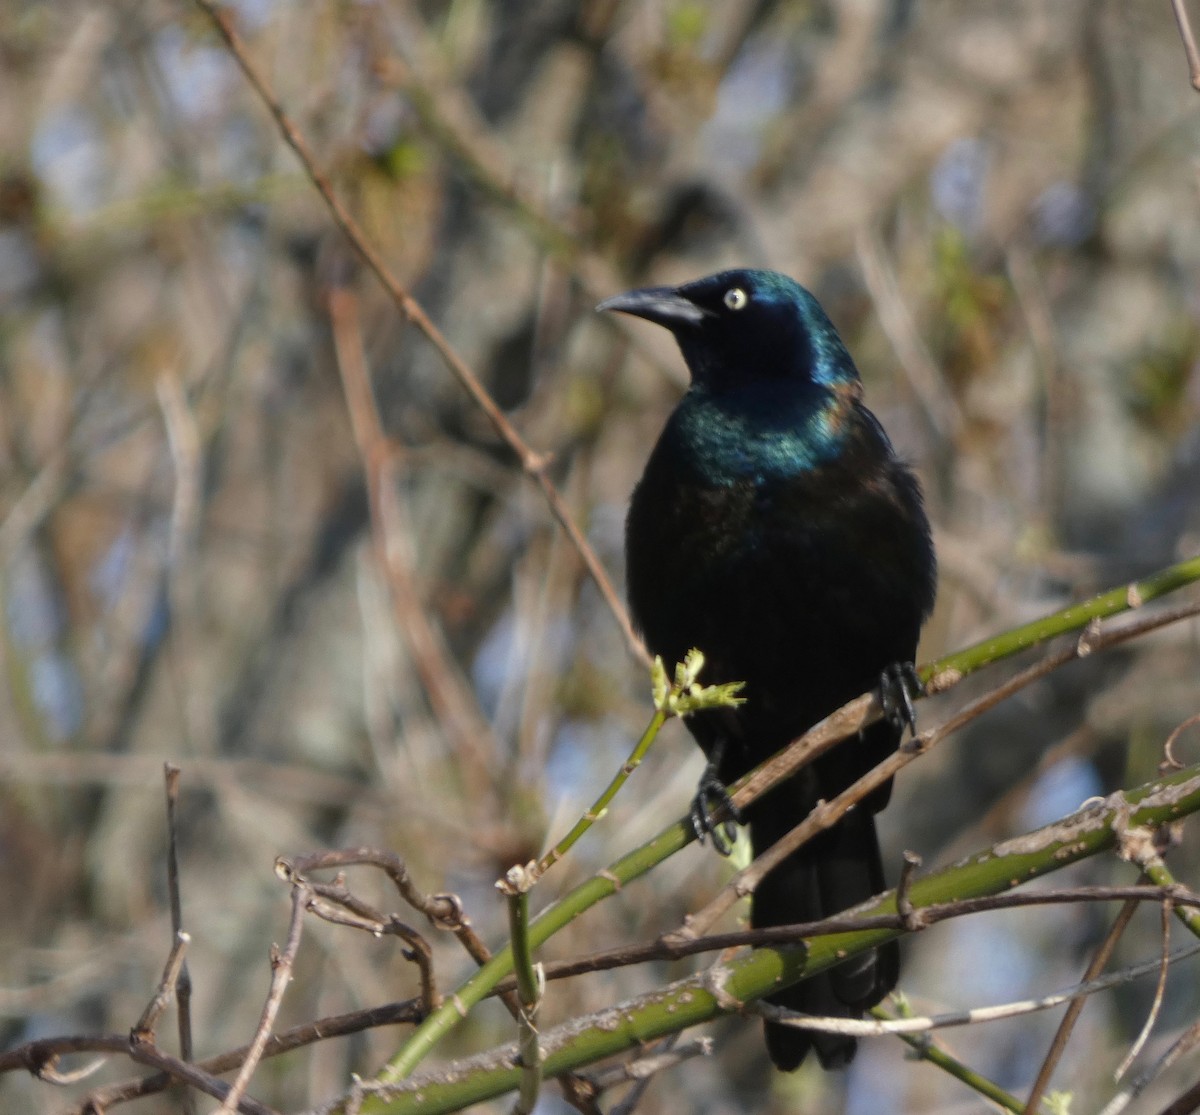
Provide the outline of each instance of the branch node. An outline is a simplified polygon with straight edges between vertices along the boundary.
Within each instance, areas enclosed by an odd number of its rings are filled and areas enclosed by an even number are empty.
[[[906,849],[903,853],[904,862],[897,888],[897,910],[901,917],[905,929],[912,932],[919,931],[927,927],[929,923],[923,912],[915,909],[909,892],[913,876],[922,863],[921,855]]]

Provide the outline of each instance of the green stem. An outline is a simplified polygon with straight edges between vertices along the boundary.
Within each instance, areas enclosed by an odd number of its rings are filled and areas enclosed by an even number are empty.
[[[542,1060],[536,1021],[540,997],[539,980],[534,968],[533,953],[529,938],[528,886],[532,882],[523,868],[512,868],[506,884],[500,884],[507,894],[514,969],[521,1006],[518,1042],[521,1077],[518,1101],[514,1109],[516,1115],[528,1115],[535,1108],[542,1081]]]
[[[1097,618],[1117,614],[1200,580],[1200,556],[1179,563],[1133,584],[1098,595],[1087,602],[1069,607],[926,665],[919,671],[932,691],[947,688],[962,676],[1049,639],[1082,628]],[[606,870],[586,881],[536,918],[530,925],[531,946],[536,948],[580,914],[691,842],[695,838],[688,818],[673,823],[646,844],[623,857]],[[475,973],[420,1025],[380,1075],[383,1082],[394,1082],[406,1077],[461,1018],[512,972],[512,951],[507,946]]]
[[[1156,855],[1140,865],[1148,878],[1158,886],[1171,887],[1179,885],[1173,874],[1160,856]],[[1194,908],[1174,905],[1173,912],[1195,937],[1200,938],[1200,911]]]
[[[695,839],[690,820],[683,819],[669,826],[652,839],[574,889],[560,901],[547,909],[530,923],[528,936],[531,948],[535,949],[589,908],[639,877]],[[512,972],[513,960],[511,945],[498,952],[451,995],[441,1007],[429,1016],[379,1076],[382,1082],[393,1082],[406,1077],[437,1042],[462,1016],[490,993],[498,983]]]
[[[985,666],[1060,635],[1082,629],[1090,623],[1143,605],[1200,579],[1200,555],[1178,563],[1136,582],[1106,591],[1082,603],[1071,606],[948,655],[920,668],[919,673],[932,693],[947,688],[960,678]]]
[[[582,815],[567,835],[538,861],[534,869],[535,880],[539,878],[571,848],[606,811],[611,802],[628,778],[641,763],[668,716],[664,710],[656,710],[649,724],[625,763],[590,809]]]
[[[962,1082],[974,1091],[1002,1107],[1019,1115],[1023,1115],[1026,1109],[1024,1102],[1006,1091],[994,1082],[958,1060],[935,1043],[931,1035],[898,1033],[897,1036],[916,1052],[918,1059],[928,1061]],[[890,1021],[906,1016],[904,1012],[895,1016],[880,1006],[870,1010],[872,1016],[882,1021]]]
[[[822,935],[791,947],[765,947],[628,1003],[542,1035],[544,1076],[551,1077],[742,1008],[742,1004],[831,967],[849,957],[900,936],[902,929],[881,927]],[[1118,830],[1130,825],[1157,826],[1200,809],[1200,764],[1125,793],[1116,793],[1094,806],[1037,831],[1002,842],[955,865],[914,881],[907,891],[915,912],[932,905],[1002,892],[1115,846]],[[361,1108],[363,1115],[428,1115],[456,1110],[512,1090],[520,1085],[520,1068],[491,1052],[476,1065],[466,1062],[452,1076],[438,1070],[398,1084],[400,1061],[394,1062],[383,1081],[396,1085],[386,1095],[367,1096]],[[896,913],[895,891],[858,912],[865,918]],[[530,927],[535,942],[540,919]],[[659,836],[668,839],[679,825]],[[486,967],[497,965],[503,953]]]

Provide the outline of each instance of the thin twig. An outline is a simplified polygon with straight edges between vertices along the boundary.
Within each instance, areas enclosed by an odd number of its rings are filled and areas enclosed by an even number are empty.
[[[292,910],[287,940],[282,953],[273,946],[271,952],[272,977],[269,992],[256,1031],[241,1067],[219,1111],[219,1115],[230,1115],[237,1110],[239,1101],[246,1089],[262,1057],[291,976],[292,969],[301,938],[304,916],[311,894],[308,886],[301,884],[293,887]]]
[[[166,1072],[172,1079],[224,1102],[231,1093],[231,1086],[194,1064],[185,1062],[162,1051],[153,1042],[136,1040],[132,1034],[127,1044],[127,1053],[133,1061]],[[242,1097],[233,1109],[244,1115],[280,1115],[274,1109],[250,1097]],[[88,1115],[94,1115],[96,1109],[85,1104],[81,1110]]]
[[[138,1040],[153,1041],[157,1022],[174,997],[179,973],[184,961],[191,938],[186,932],[181,931],[176,934],[163,971],[156,993],[133,1028],[133,1032]]]
[[[422,1016],[418,1001],[413,999],[316,1020],[270,1036],[263,1058],[274,1057],[330,1038],[355,1034],[378,1027],[418,1022]],[[116,1035],[110,1037],[68,1036],[45,1039],[0,1054],[0,1073],[21,1066],[40,1076],[41,1072],[36,1067],[66,1053],[100,1050],[110,1053],[125,1053],[128,1049],[128,1036]],[[105,1111],[121,1103],[162,1092],[175,1083],[175,1078],[164,1071],[158,1074],[105,1086],[90,1093],[74,1111],[79,1115],[92,1111]],[[229,1071],[243,1063],[250,1047],[246,1045],[194,1063],[195,1069],[211,1075]],[[253,1102],[243,1099],[243,1107]]]
[[[931,1033],[919,1034],[902,1034],[896,1035],[913,1050],[919,1059],[927,1061],[962,1082],[978,1094],[1016,1115],[1022,1115],[1024,1108],[1022,1101],[1003,1089],[993,1081],[966,1065],[937,1044]],[[900,1014],[891,1015],[879,1005],[869,1012],[878,1019],[889,1021],[897,1017],[913,1017],[903,996],[893,996],[900,1001]]]
[[[471,926],[464,912],[461,901],[456,895],[444,893],[428,895],[416,888],[402,859],[390,851],[362,846],[354,848],[314,853],[297,857],[276,859],[276,873],[286,880],[294,876],[306,879],[315,870],[353,866],[373,866],[387,874],[404,900],[415,909],[424,914],[438,928],[452,932],[473,960],[481,966],[493,959],[490,952]],[[506,992],[501,997],[514,1018],[519,1017],[520,1005],[514,993]]]
[[[635,633],[626,610],[601,563],[547,472],[549,457],[532,449],[522,438],[465,360],[461,357],[411,294],[405,289],[370,242],[322,172],[306,139],[287,113],[260,69],[255,65],[228,15],[212,0],[194,0],[213,23],[248,80],[273,117],[284,140],[299,159],[309,179],[325,201],[332,218],[369,269],[375,274],[402,315],[422,332],[518,460],[522,468],[537,484],[553,515],[563,528],[624,634],[633,655],[648,663],[650,658]]]
[[[1114,1073],[1114,1080],[1119,1082],[1124,1076],[1147,1042],[1160,1013],[1164,997],[1167,977],[1169,967],[1171,907],[1170,902],[1163,902],[1161,909],[1162,962],[1150,1010],[1138,1035],[1125,1057]]]
[[[463,679],[417,593],[408,548],[412,532],[404,520],[404,508],[389,468],[396,456],[382,428],[367,371],[358,318],[358,301],[350,291],[334,286],[327,294],[336,359],[356,444],[366,478],[374,551],[379,569],[385,576],[398,627],[406,635],[416,669],[439,725],[450,736],[459,761],[455,766],[468,786],[467,800],[495,805],[498,791],[489,773],[499,769],[499,745],[471,687]]]
[[[656,710],[651,720],[626,761],[597,800],[582,815],[567,834],[539,859],[533,867],[535,880],[541,877],[570,850],[595,822],[603,817],[612,800],[635,769],[639,766],[668,717],[664,711]]]
[[[1159,1060],[1143,1072],[1123,1090],[1117,1094],[1099,1115],[1118,1115],[1162,1073],[1177,1061],[1182,1056],[1200,1044],[1200,1022],[1196,1022],[1186,1029]]]
[[[1072,1001],[1059,1024],[1024,1107],[1025,1115],[1034,1115],[1038,1111],[1054,1071],[1068,1043],[1085,1002],[1082,997]],[[1088,965],[1084,975],[1084,982],[1095,980],[1104,969],[1138,906],[1137,902],[1129,900],[1122,907]]]
[[[627,759],[597,799],[563,838],[532,867],[532,882],[536,882],[550,867],[565,855],[596,821],[603,817],[615,796],[644,759],[666,720],[672,716],[685,717],[706,709],[735,707],[745,702],[737,695],[744,685],[738,682],[699,686],[698,679],[704,665],[704,655],[694,648],[687,652],[684,661],[674,665],[673,675],[669,675],[661,658],[656,656],[651,669],[652,688],[655,711],[648,725]]]
[[[1160,769],[1179,769],[1184,765],[1174,756],[1174,746],[1180,736],[1189,728],[1200,725],[1200,712],[1187,718],[1175,727],[1166,740],[1163,749],[1164,754],[1163,765]]]
[[[1185,0],[1172,0],[1172,8],[1185,51],[1188,64],[1190,80],[1194,89],[1200,92],[1200,53],[1191,26]]]
[[[869,916],[837,916],[814,922],[713,934],[691,940],[671,934],[653,942],[610,949],[568,960],[545,962],[544,971],[547,982],[656,961],[672,961],[706,953],[737,948],[795,944],[801,940],[838,933],[849,933],[880,929],[910,930],[910,921],[899,913]],[[1120,901],[1182,904],[1200,909],[1200,894],[1184,890],[1177,884],[1168,887],[1146,886],[1060,888],[990,895],[931,904],[914,910],[914,919],[924,928],[949,920],[986,912],[1051,905]],[[511,977],[497,985],[497,991],[513,987]]]
[[[426,894],[414,885],[404,861],[393,852],[366,846],[320,852],[293,857],[280,857],[276,862],[277,871],[289,872],[306,877],[314,870],[335,869],[351,866],[372,866],[384,872],[396,888],[401,897],[414,909],[426,916],[436,927],[459,934],[470,928],[457,895],[444,893]],[[472,932],[463,939],[464,946],[475,960],[475,948],[484,948]]]
[[[376,937],[395,936],[406,942],[405,957],[417,965],[420,981],[420,1000],[423,1013],[428,1013],[440,1006],[441,998],[437,991],[432,962],[432,949],[423,936],[396,916],[380,912],[348,890],[340,873],[333,883],[323,883],[298,874],[283,866],[283,861],[277,861],[277,871],[289,884],[306,886],[312,893],[308,906],[310,912],[328,922],[362,930]]]
[[[168,837],[167,859],[168,893],[172,930],[176,941],[183,935],[181,891],[178,861],[178,832],[176,811],[181,773],[179,766],[166,762],[164,766]],[[191,1008],[192,982],[185,956],[180,966],[175,981],[175,989],[180,1057],[185,1063],[193,1060],[193,1042]],[[183,1095],[184,1115],[194,1115],[195,1109],[194,1095],[189,1091]]]
[[[1020,1017],[1045,1010],[1130,982],[1160,968],[1162,961],[1157,957],[1104,976],[1086,980],[1064,990],[1036,998],[921,1017],[889,1019],[819,1017],[805,1015],[758,1000],[751,1005],[755,1012],[770,1020],[805,1030],[862,1037],[896,1034],[909,1034]],[[1200,954],[1200,944],[1195,944],[1171,954],[1169,961],[1174,964]]]
[[[663,1041],[657,1051],[637,1058],[623,1065],[617,1066],[594,1079],[597,1091],[601,1092],[617,1084],[632,1081],[634,1085],[624,1099],[611,1109],[610,1115],[632,1115],[641,1101],[656,1074],[676,1066],[686,1060],[699,1056],[706,1057],[711,1055],[714,1047],[712,1039],[705,1036],[679,1045],[679,1034],[673,1034]]]

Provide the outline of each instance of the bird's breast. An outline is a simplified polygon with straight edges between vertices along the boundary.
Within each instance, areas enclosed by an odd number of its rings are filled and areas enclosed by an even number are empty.
[[[698,392],[690,393],[674,414],[665,433],[680,464],[691,471],[699,482],[717,486],[763,485],[799,476],[837,457],[844,439],[846,404],[837,392],[814,388],[801,392],[742,392],[720,397]]]

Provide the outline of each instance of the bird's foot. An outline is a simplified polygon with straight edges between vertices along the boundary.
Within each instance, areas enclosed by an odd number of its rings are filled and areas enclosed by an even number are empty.
[[[727,856],[732,852],[736,835],[736,826],[743,821],[742,812],[735,804],[727,788],[720,779],[715,764],[710,761],[702,775],[690,808],[690,819],[697,838],[702,844],[707,836],[711,836],[713,846],[720,855]],[[716,812],[723,808],[732,818],[720,821],[715,818]]]
[[[878,690],[878,695],[884,718],[902,733],[906,727],[914,736],[916,732],[916,714],[913,702],[914,698],[924,695],[925,689],[912,662],[890,664],[881,674]]]

